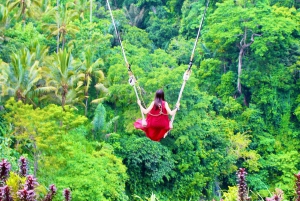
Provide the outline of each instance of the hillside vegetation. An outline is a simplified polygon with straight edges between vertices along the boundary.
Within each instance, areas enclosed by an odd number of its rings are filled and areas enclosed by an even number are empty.
[[[121,200],[145,200],[154,196],[160,201],[175,200],[236,200],[236,173],[239,168],[245,168],[247,172],[247,183],[251,200],[263,200],[279,189],[283,191],[285,200],[295,200],[295,175],[300,171],[300,16],[298,0],[210,0],[198,43],[195,52],[191,75],[186,84],[174,124],[174,128],[165,139],[158,143],[146,138],[142,131],[134,129],[133,122],[141,116],[133,88],[128,82],[128,74],[119,41],[114,29],[108,8],[105,0],[0,0],[0,141],[1,157],[9,161],[14,172],[18,172],[18,160],[22,155],[29,160],[29,173],[37,178],[40,187],[35,199],[40,200],[47,194],[48,185],[55,184],[59,192],[66,188],[70,189],[74,201]],[[174,108],[180,91],[183,75],[188,66],[197,33],[207,2],[203,0],[111,0],[110,4],[129,64],[138,82],[138,91],[145,105],[150,104],[157,89],[163,89],[170,107]],[[11,190],[15,191],[23,181],[11,172],[11,176],[0,180],[16,186]],[[53,200],[62,200],[62,193],[58,193]]]

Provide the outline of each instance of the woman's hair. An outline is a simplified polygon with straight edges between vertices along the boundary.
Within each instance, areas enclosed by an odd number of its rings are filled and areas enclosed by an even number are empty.
[[[165,101],[164,97],[164,93],[162,89],[160,89],[156,91],[155,97],[154,101],[155,109],[158,109],[159,107],[159,105],[161,105],[163,100],[164,101]]]

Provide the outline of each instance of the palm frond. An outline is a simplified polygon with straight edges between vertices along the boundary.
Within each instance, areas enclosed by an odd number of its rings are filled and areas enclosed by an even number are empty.
[[[95,99],[90,102],[93,104],[97,104],[101,103],[105,101],[105,97],[101,98]]]
[[[37,89],[33,90],[39,94],[44,94],[48,93],[53,92],[57,89],[56,88],[51,86],[47,86],[43,87],[38,87]]]
[[[105,122],[106,116],[106,110],[104,106],[100,103],[101,104],[98,104],[97,108],[96,108],[94,117],[92,122],[93,128],[93,129],[95,132],[99,132],[100,130],[104,130],[106,125],[106,120]]]
[[[113,118],[106,124],[106,129],[108,132],[111,131],[113,125],[119,118],[119,116],[117,116]]]
[[[105,76],[102,70],[97,70],[99,71],[94,71],[94,74],[97,79],[98,77],[98,82],[100,82],[104,81],[105,77]]]
[[[108,93],[108,88],[107,88],[101,83],[97,83],[95,86],[95,88],[99,91],[101,91],[105,93]]]

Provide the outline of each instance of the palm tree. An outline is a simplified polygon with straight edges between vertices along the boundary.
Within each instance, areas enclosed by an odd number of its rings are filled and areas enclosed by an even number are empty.
[[[7,40],[4,34],[4,32],[8,25],[10,21],[8,8],[0,4],[0,41],[4,41]]]
[[[57,53],[59,50],[60,46],[60,42],[62,42],[61,49],[64,49],[66,41],[66,36],[71,34],[74,38],[76,36],[75,35],[78,31],[78,27],[71,22],[77,18],[78,18],[78,13],[71,9],[68,9],[70,4],[65,5],[67,6],[60,6],[57,12],[52,12],[55,10],[50,11],[49,14],[54,17],[55,21],[55,23],[51,24],[45,24],[42,26],[48,30],[50,30],[51,34],[57,37]]]
[[[142,24],[141,23],[143,20],[145,13],[145,9],[144,7],[141,9],[133,4],[130,4],[130,6],[128,10],[125,6],[124,9],[126,16],[130,21],[131,26],[135,26],[138,27]]]
[[[52,10],[51,1],[47,0],[41,0],[41,7],[40,8],[42,13],[47,13],[51,8]]]
[[[47,81],[47,86],[55,88],[55,96],[59,101],[63,108],[67,104],[71,105],[82,102],[82,96],[79,96],[82,94],[82,90],[78,84],[79,80],[84,78],[84,75],[79,73],[79,66],[73,58],[70,52],[65,49],[61,49],[47,60],[47,66],[48,67],[44,68],[45,77]]]
[[[100,66],[104,65],[103,60],[100,58],[93,62],[93,55],[90,49],[88,49],[84,54],[84,61],[82,62],[80,70],[84,75],[84,79],[81,83],[80,81],[80,85],[83,85],[84,89],[85,105],[85,115],[87,115],[88,105],[88,101],[89,95],[88,93],[91,86],[92,78],[95,78],[98,85],[105,80],[104,79],[104,75],[103,71],[99,69],[99,65]]]
[[[30,95],[32,95],[36,89],[35,88],[35,84],[41,79],[40,70],[38,67],[38,61],[34,61],[34,55],[30,53],[30,52],[27,48],[22,48],[19,52],[11,54],[11,61],[10,65],[3,63],[0,66],[0,84],[2,87],[1,96],[5,97],[8,96],[14,96],[18,100],[25,102],[29,99],[32,103],[34,102],[30,99]]]
[[[3,69],[8,69],[9,67],[9,65],[1,60],[0,61],[0,103],[2,100],[3,95],[4,97],[4,92],[7,81],[7,77],[8,77],[5,73],[4,75]],[[1,105],[0,107],[2,107]]]
[[[39,9],[41,6],[41,1],[39,0],[16,0],[12,1],[8,1],[8,3],[9,11],[10,11],[16,8],[18,9],[16,16],[19,18],[22,18],[23,24],[25,27],[26,18],[29,17],[35,17],[39,15]]]
[[[49,47],[45,46],[46,45],[42,45],[37,41],[35,41],[30,44],[29,49],[32,55],[34,55],[34,60],[39,62],[38,63],[39,68],[41,68],[41,72],[43,71],[46,65],[46,60],[48,56],[47,56],[49,51]],[[36,84],[35,95],[37,95],[38,96],[39,104],[41,103],[40,101],[48,97],[51,92],[55,91],[55,88],[51,86],[46,86],[46,81],[44,77],[42,77]]]
[[[39,65],[40,67],[44,66],[46,56],[47,56],[49,49],[50,48],[44,45],[42,45],[37,41],[35,41],[31,43],[29,49],[32,54],[34,54],[34,59],[38,61],[39,61]]]
[[[78,13],[80,18],[82,19],[86,18],[84,16],[85,12],[89,10],[89,4],[88,0],[74,0],[74,3],[69,5],[73,6],[72,7],[72,9],[73,9]]]

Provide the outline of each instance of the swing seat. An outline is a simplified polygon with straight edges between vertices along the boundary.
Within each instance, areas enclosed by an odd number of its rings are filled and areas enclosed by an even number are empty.
[[[169,120],[166,109],[165,108],[165,104],[163,100],[162,106],[162,110],[157,109],[156,110],[154,106],[147,116],[146,120],[146,126],[143,126],[143,120],[139,119],[134,123],[134,127],[136,128],[144,131],[147,137],[154,141],[160,141],[171,128],[172,124]]]

